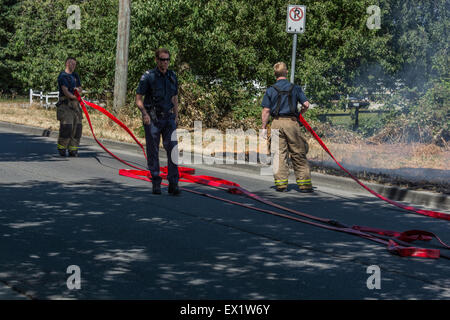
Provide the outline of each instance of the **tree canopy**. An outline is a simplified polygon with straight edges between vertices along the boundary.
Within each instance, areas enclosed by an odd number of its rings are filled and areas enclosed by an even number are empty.
[[[333,95],[367,94],[396,87],[400,83],[418,99],[437,81],[448,80],[448,1],[442,0],[325,0],[321,1],[303,0],[302,4],[307,6],[305,34],[299,34],[295,82],[306,86],[306,92],[310,100],[323,106],[328,106]],[[232,110],[243,95],[254,96],[255,82],[267,87],[274,82],[272,67],[277,61],[285,61],[289,67],[293,37],[285,31],[288,0],[132,0],[128,86],[132,95],[143,72],[154,67],[154,50],[162,46],[170,48],[172,56],[171,66],[179,73],[182,83],[194,82],[205,90],[213,90],[212,83],[219,83],[221,109]],[[78,69],[85,87],[100,92],[113,89],[117,27],[118,0],[0,0],[1,15],[0,30],[0,90],[15,89],[25,93],[29,87],[55,90],[57,76],[67,56],[76,56],[79,63]],[[70,5],[78,5],[81,10],[81,29],[69,29],[66,22],[70,15],[66,11]],[[381,29],[369,29],[366,24],[370,16],[366,9],[373,4],[380,7]]]

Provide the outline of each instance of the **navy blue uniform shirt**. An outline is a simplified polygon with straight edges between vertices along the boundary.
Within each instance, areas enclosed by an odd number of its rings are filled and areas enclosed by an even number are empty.
[[[74,94],[74,89],[77,87],[81,87],[81,82],[79,76],[75,71],[71,74],[67,73],[63,70],[59,75],[57,81],[58,82],[59,96],[61,97],[65,96],[62,90],[62,85],[66,86],[69,92],[73,94]]]
[[[277,107],[278,93],[275,88],[269,87],[266,92],[263,98],[261,105],[264,108],[270,108],[272,115],[276,108]],[[302,104],[308,101],[303,91],[300,86],[294,85],[292,92],[293,107],[297,110],[297,102],[300,102]],[[282,95],[280,108],[279,115],[293,115],[290,110],[288,100],[288,95]],[[288,91],[291,85],[291,83],[286,79],[280,79],[275,84],[279,89],[283,91]]]
[[[140,81],[136,93],[144,96],[144,106],[148,109],[153,102],[158,111],[168,112],[173,108],[172,97],[178,94],[178,81],[175,73],[171,70],[167,70],[166,74],[164,74],[157,68],[145,72]]]

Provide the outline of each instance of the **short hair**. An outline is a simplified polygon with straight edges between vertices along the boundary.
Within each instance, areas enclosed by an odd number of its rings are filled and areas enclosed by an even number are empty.
[[[287,76],[287,67],[285,63],[283,62],[277,62],[273,67],[275,75],[278,79],[278,77]]]
[[[168,49],[164,48],[158,48],[155,52],[155,58],[159,58],[160,54],[163,53],[167,53],[169,56],[170,58],[170,53]]]
[[[74,60],[76,62],[78,61],[73,57],[70,56],[66,58],[68,59],[65,60],[65,63],[66,65],[69,60]]]

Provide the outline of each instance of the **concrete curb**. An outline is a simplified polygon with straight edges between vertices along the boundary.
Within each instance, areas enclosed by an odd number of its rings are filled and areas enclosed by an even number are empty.
[[[368,187],[391,200],[398,201],[403,201],[413,205],[420,205],[443,210],[450,210],[450,197],[444,194],[434,192],[410,190],[393,186],[364,182]],[[353,191],[357,193],[365,192],[363,188],[350,178],[335,176],[314,172],[312,172],[313,185],[320,185]],[[0,121],[0,127],[6,128],[17,131],[34,135],[58,138],[58,131],[52,131],[50,132],[46,129],[11,123]],[[135,144],[114,141],[106,139],[98,139],[106,146],[112,148],[124,149],[130,152],[136,152],[138,155],[141,151],[140,148]],[[233,171],[237,170],[255,174],[259,174],[263,165],[239,164],[233,164]],[[90,137],[83,136],[82,143],[89,145],[97,145],[94,139]],[[230,169],[231,165],[221,164],[215,164],[210,166],[218,168]],[[165,157],[165,153],[161,153],[161,158]]]

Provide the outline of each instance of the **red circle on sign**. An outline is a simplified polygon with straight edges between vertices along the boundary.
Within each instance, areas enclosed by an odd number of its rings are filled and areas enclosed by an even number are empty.
[[[302,9],[298,7],[295,7],[291,9],[289,13],[289,17],[294,21],[300,21],[303,17],[303,11]]]

